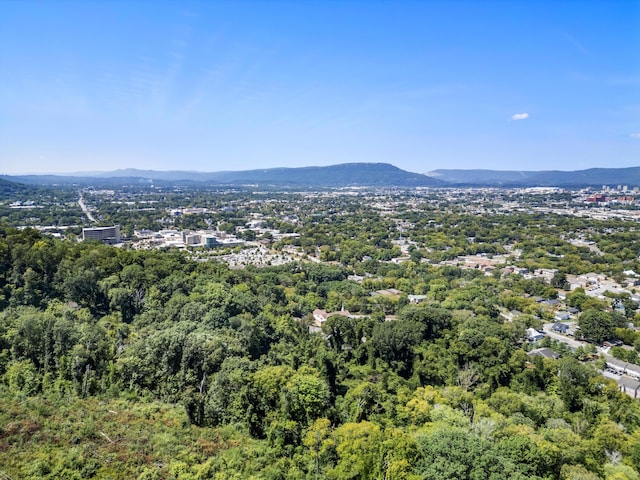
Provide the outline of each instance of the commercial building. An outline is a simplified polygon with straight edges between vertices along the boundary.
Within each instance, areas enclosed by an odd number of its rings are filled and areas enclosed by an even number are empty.
[[[96,240],[100,241],[104,243],[111,244],[120,243],[121,239],[120,232],[120,225],[116,225],[111,227],[103,227],[83,228],[82,235],[83,233],[83,240]]]
[[[198,245],[202,243],[202,239],[200,234],[189,234],[185,232],[182,233],[182,238],[185,245]]]

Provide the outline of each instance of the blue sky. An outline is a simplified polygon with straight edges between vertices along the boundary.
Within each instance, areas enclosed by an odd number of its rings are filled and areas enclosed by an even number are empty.
[[[440,168],[486,168],[508,170],[573,169],[640,165],[640,2],[636,1],[352,1],[274,1],[198,2],[135,0],[68,1],[0,0],[0,173],[65,172],[127,168],[212,171],[361,162],[387,162],[410,171],[425,172]]]

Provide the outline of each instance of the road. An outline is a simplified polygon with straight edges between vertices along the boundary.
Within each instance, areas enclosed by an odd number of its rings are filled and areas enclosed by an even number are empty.
[[[553,331],[552,329],[553,323],[545,323],[543,326],[543,331],[548,337],[566,344],[570,347],[574,349],[587,346],[588,344],[585,342],[580,341],[566,336]]]
[[[603,348],[599,346],[584,341],[580,341],[562,334],[557,333],[552,330],[553,323],[545,323],[543,326],[543,332],[549,337],[560,342],[564,343],[573,349],[577,349],[578,347],[582,347],[595,346],[597,353],[605,356],[605,358],[611,358],[608,354],[608,348]]]
[[[94,223],[98,223],[96,219],[94,218],[92,214],[88,209],[84,201],[82,194],[82,192],[79,192],[79,196],[78,203],[84,214],[86,215],[90,222]]]

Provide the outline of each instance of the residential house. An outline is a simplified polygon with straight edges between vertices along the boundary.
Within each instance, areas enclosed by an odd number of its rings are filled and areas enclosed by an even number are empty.
[[[427,299],[427,296],[425,295],[408,295],[408,299],[410,303],[418,304],[419,303]]]
[[[570,328],[569,325],[557,322],[553,324],[552,329],[555,332],[563,334],[566,334]]]
[[[531,357],[540,356],[544,358],[551,359],[555,359],[559,358],[559,355],[550,349],[548,348],[536,348],[538,349],[534,349],[527,353],[527,355]]]
[[[322,309],[317,309],[313,311],[313,323],[309,327],[310,332],[320,332],[323,324],[330,316],[337,315],[342,315],[346,317],[351,318],[350,312],[343,310],[338,311],[334,312],[328,312]]]
[[[622,376],[617,382],[620,390],[621,391],[634,398],[638,398],[640,395],[640,382],[634,379],[627,377]]]
[[[526,332],[528,341],[532,342],[536,342],[545,338],[545,334],[540,332],[535,329],[530,327],[531,328],[528,328]]]

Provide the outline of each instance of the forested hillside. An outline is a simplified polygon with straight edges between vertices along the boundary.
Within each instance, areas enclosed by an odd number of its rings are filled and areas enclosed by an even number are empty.
[[[279,267],[232,269],[214,261],[197,262],[177,250],[138,250],[56,240],[29,229],[2,228],[0,236],[0,475],[15,479],[320,479],[638,479],[640,467],[640,402],[619,391],[616,383],[597,374],[595,365],[556,344],[558,360],[527,355],[526,328],[541,324],[532,314],[505,321],[498,308],[524,302],[525,295],[544,293],[550,286],[515,276],[485,275],[480,270],[435,266],[417,261],[386,265],[377,274],[378,281],[350,282],[345,265],[295,262]],[[366,282],[381,288],[402,287],[403,292],[425,293],[425,300],[416,306],[403,293],[392,300],[371,296]],[[312,329],[316,308],[332,312],[319,331]],[[344,306],[351,312],[349,317],[339,313]],[[583,309],[602,307],[592,302]]]

